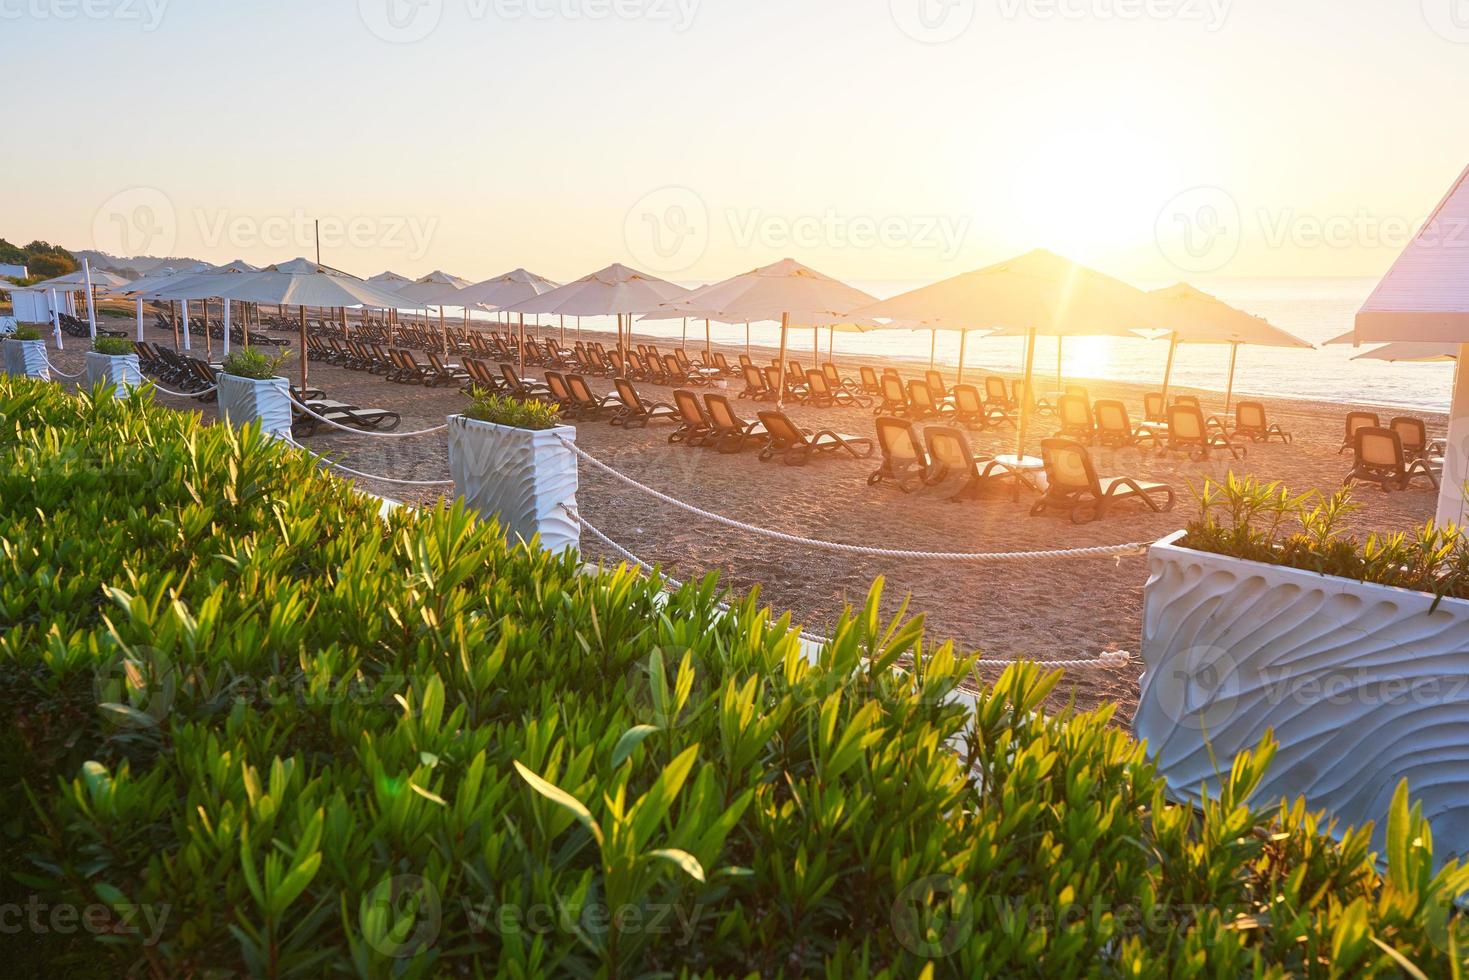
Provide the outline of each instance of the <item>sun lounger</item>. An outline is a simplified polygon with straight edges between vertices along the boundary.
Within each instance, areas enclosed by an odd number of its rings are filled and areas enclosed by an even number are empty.
[[[1402,443],[1403,455],[1406,460],[1427,459],[1431,453],[1430,441],[1427,434],[1426,425],[1421,418],[1402,416],[1391,419],[1389,427],[1398,434]]]
[[[907,392],[900,378],[896,374],[890,375],[885,373],[880,379],[879,386],[881,400],[874,410],[875,415],[902,416],[909,416],[909,406]]]
[[[501,376],[504,382],[507,393],[524,399],[529,398],[544,398],[550,395],[549,388],[543,383],[522,379],[512,365],[508,363],[501,363],[499,367]]]
[[[1427,479],[1434,489],[1438,489],[1441,464],[1436,460],[1421,458],[1407,459],[1400,433],[1390,428],[1361,426],[1354,433],[1354,466],[1343,481],[1344,487],[1360,481],[1377,483],[1384,492],[1408,489],[1414,479],[1421,477]]]
[[[1197,461],[1207,460],[1214,449],[1225,449],[1237,460],[1245,458],[1247,451],[1244,447],[1234,443],[1216,419],[1206,422],[1199,408],[1195,406],[1175,404],[1169,407],[1167,428],[1159,455],[1165,455],[1170,452],[1184,452]]]
[[[1096,439],[1096,426],[1091,406],[1084,397],[1070,393],[1060,396],[1057,405],[1057,416],[1061,426],[1056,435],[1060,438],[1072,439],[1089,445]]]
[[[776,396],[773,387],[767,383],[765,374],[758,368],[752,365],[745,365],[742,369],[745,385],[744,390],[739,393],[738,397],[762,401],[774,400]]]
[[[1129,477],[1098,477],[1087,448],[1071,439],[1045,439],[1041,445],[1048,484],[1047,489],[1031,510],[1032,517],[1054,508],[1067,511],[1073,523],[1079,524],[1101,519],[1111,504],[1128,498],[1139,499],[1153,512],[1171,511],[1176,501],[1174,490],[1166,484],[1139,481]]]
[[[712,428],[711,434],[703,445],[715,447],[720,453],[733,454],[741,452],[752,439],[763,443],[768,437],[763,423],[746,421],[736,414],[727,396],[710,393],[704,396],[705,405]]]
[[[713,425],[695,393],[685,389],[678,389],[673,392],[675,406],[680,424],[668,438],[669,443],[685,443],[690,446],[701,446],[706,439],[712,436],[714,431]]]
[[[974,498],[985,481],[1012,475],[999,466],[991,455],[974,452],[963,430],[953,426],[931,425],[924,430],[924,439],[930,463],[930,469],[925,482],[936,485],[954,476],[965,479],[965,483],[950,500],[957,501]]]
[[[855,394],[843,388],[832,388],[826,375],[822,372],[813,369],[807,372],[808,403],[817,407],[855,406],[864,408],[872,406],[871,400],[865,396]]]
[[[951,417],[953,413],[952,408],[939,402],[927,381],[910,380],[906,387],[909,417],[918,420],[934,419]]]
[[[785,465],[804,465],[812,455],[845,451],[856,458],[868,458],[873,452],[872,439],[841,434],[830,430],[821,430],[812,435],[803,430],[782,412],[762,411],[759,416],[769,436],[769,441],[761,451],[759,459],[766,461],[780,455]]]
[[[579,418],[595,418],[610,410],[621,409],[622,401],[614,394],[600,396],[593,393],[583,377],[574,374],[565,376],[567,388],[573,400],[572,412]]]
[[[1380,417],[1376,413],[1360,411],[1352,411],[1347,414],[1345,424],[1345,436],[1343,444],[1338,450],[1338,454],[1354,449],[1356,442],[1355,435],[1358,429],[1369,427],[1374,428],[1381,428]]]
[[[614,381],[621,407],[611,420],[611,425],[627,427],[645,427],[649,422],[661,419],[677,419],[679,415],[678,410],[668,404],[659,402],[644,402],[628,379],[620,378]]]
[[[891,479],[903,492],[911,492],[920,488],[926,481],[931,466],[923,440],[914,424],[908,420],[891,416],[881,416],[876,419],[877,444],[882,458],[880,466],[868,478],[868,484],[873,487]]]
[[[1292,437],[1277,424],[1269,423],[1263,403],[1252,401],[1242,401],[1237,404],[1235,423],[1231,431],[1231,436],[1242,436],[1256,443],[1267,443],[1272,437],[1281,439],[1283,443],[1291,443]]]
[[[1106,448],[1127,448],[1140,447],[1145,440],[1154,448],[1161,445],[1159,428],[1154,424],[1144,423],[1133,426],[1124,403],[1117,400],[1099,400],[1091,407],[1096,427],[1096,441]]]

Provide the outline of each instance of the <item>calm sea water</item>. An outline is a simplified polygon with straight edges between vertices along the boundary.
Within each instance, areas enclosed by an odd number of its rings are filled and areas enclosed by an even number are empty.
[[[1343,344],[1306,350],[1240,347],[1235,378],[1235,392],[1260,397],[1288,397],[1359,404],[1384,405],[1443,412],[1449,408],[1454,365],[1351,360],[1360,351]],[[1375,285],[1375,279],[1199,279],[1194,285],[1317,345],[1352,328],[1355,314]],[[1067,339],[1062,348],[1062,372],[1071,381],[1092,378],[1140,382],[1162,379],[1168,342],[1107,338]],[[836,334],[836,353],[883,355],[926,359],[930,351],[930,333],[901,330]],[[1172,380],[1179,385],[1223,392],[1227,382],[1230,348],[1223,346],[1180,346]],[[984,339],[971,334],[965,353],[966,376],[986,369],[1017,372],[1023,365],[1023,339],[1013,338]],[[937,363],[951,370],[958,363],[959,335],[940,331],[934,353]],[[681,321],[638,321],[636,333],[677,340],[682,335]],[[1056,341],[1042,338],[1035,361],[1042,378],[1055,378],[1057,363]],[[883,299],[921,284],[899,282],[855,282],[861,288]],[[711,325],[715,342],[744,343],[745,326]],[[772,324],[754,324],[750,335],[756,344],[775,345],[780,330]],[[809,355],[814,342],[811,330],[792,330],[789,348]],[[583,318],[582,329],[613,332],[612,318]],[[690,343],[703,338],[703,321],[688,322]],[[828,333],[821,331],[822,351],[826,349]],[[1169,284],[1139,282],[1146,289]]]

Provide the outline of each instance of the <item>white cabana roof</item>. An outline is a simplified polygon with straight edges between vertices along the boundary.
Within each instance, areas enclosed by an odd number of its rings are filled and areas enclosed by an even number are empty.
[[[1186,283],[1180,283],[1147,294],[1161,304],[1160,314],[1180,344],[1238,344],[1290,348],[1313,348],[1312,344],[1271,324],[1262,318],[1238,309]]]
[[[86,288],[86,271],[80,268],[70,273],[33,284],[32,288],[43,289],[66,289],[73,290]],[[121,287],[128,286],[129,281],[115,274],[97,269],[91,269],[92,285],[105,291],[116,291]]]
[[[136,298],[155,299],[160,297],[158,292],[180,284],[198,275],[209,273],[213,268],[203,263],[196,263],[180,268],[168,268],[156,270],[131,284],[123,290],[125,295]]]
[[[1047,336],[1135,336],[1138,329],[1169,329],[1158,317],[1155,305],[1145,292],[1117,279],[1044,250],[1035,251],[911,291],[855,311],[859,315],[922,322],[924,328],[988,328],[1007,333],[1034,333]]]
[[[536,314],[557,314],[575,316],[604,316],[648,313],[659,309],[664,303],[684,297],[689,291],[678,285],[620,264],[616,263],[542,295],[499,308],[512,312]]]
[[[1400,256],[1356,315],[1356,342],[1415,341],[1458,343],[1469,342],[1469,169],[1465,169],[1419,233]]]
[[[1446,362],[1457,361],[1460,344],[1401,341],[1389,343],[1377,348],[1355,355],[1352,360],[1377,360],[1391,362]]]

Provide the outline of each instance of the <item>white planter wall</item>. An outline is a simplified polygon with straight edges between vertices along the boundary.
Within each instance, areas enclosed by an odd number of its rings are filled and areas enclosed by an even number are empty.
[[[1469,853],[1469,601],[1445,598],[1435,609],[1432,595],[1178,548],[1180,532],[1151,547],[1141,646],[1145,669],[1134,728],[1178,796],[1197,801],[1200,786],[1207,785],[1217,798],[1218,772],[1228,773],[1234,755],[1257,745],[1272,728],[1280,748],[1255,799],[1262,803],[1298,796],[1338,818],[1341,829],[1374,820],[1380,846],[1392,793],[1404,777],[1432,826],[1437,858]]]
[[[279,377],[262,380],[250,379],[221,373],[217,376],[219,384],[217,401],[220,419],[241,428],[258,419],[264,433],[290,439],[293,416],[289,392],[289,380]]]
[[[561,440],[575,441],[575,428],[564,425],[540,432],[508,427],[455,415],[448,418],[450,472],[458,493],[470,508],[483,516],[497,518],[511,539],[527,541],[539,533],[542,548],[555,552],[579,546],[579,525],[564,511],[562,504],[575,509],[578,478],[576,455]]]
[[[51,380],[44,340],[23,340],[7,339],[0,343],[4,353],[4,364],[6,373],[12,376],[20,376]]]
[[[95,387],[99,384],[108,384],[116,386],[118,395],[125,394],[128,389],[140,386],[143,382],[137,354],[119,355],[111,355],[90,351],[85,354],[86,374],[88,387]]]

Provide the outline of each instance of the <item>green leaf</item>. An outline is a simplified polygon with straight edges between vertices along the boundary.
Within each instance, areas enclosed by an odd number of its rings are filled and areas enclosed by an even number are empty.
[[[656,726],[643,724],[635,726],[624,733],[618,741],[612,753],[612,764],[614,768],[619,767],[649,735],[659,730]]]
[[[699,861],[692,855],[685,851],[678,849],[669,848],[650,851],[648,857],[670,861],[694,879],[701,882],[705,881],[704,871]]]
[[[517,760],[513,760],[514,767],[519,774],[536,792],[569,811],[586,827],[600,846],[603,840],[602,832],[587,807],[570,794],[540,777]]]

